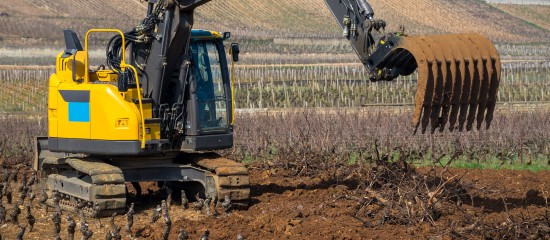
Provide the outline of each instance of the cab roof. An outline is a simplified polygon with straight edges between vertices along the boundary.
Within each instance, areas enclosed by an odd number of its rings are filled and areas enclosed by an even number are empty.
[[[218,32],[206,30],[198,29],[193,29],[191,32],[191,38],[195,39],[212,38],[222,39],[222,34]]]

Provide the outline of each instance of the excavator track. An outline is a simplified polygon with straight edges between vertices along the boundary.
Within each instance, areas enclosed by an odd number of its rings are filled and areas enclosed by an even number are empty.
[[[63,210],[75,212],[82,210],[86,216],[109,216],[113,213],[124,213],[126,206],[126,186],[124,181],[124,177],[120,169],[97,159],[89,158],[82,159],[78,158],[73,158],[59,159],[52,158],[44,160],[44,166],[48,167],[50,171],[57,172],[48,175],[47,182],[50,198],[47,202],[50,206],[55,207],[52,199],[54,190],[58,191],[60,199],[59,205]],[[100,211],[96,212],[93,207],[96,202],[99,206]]]
[[[64,194],[60,194],[61,198],[59,205],[62,210],[65,211],[77,213],[81,210],[85,216],[90,217],[96,216],[93,207],[93,202],[80,199],[70,195]],[[101,210],[98,216],[105,217],[112,216],[113,213],[122,214],[124,213],[125,209],[101,209]],[[49,199],[46,203],[51,207],[55,207],[52,199]],[[87,205],[81,208],[78,207],[79,202],[83,202]],[[48,194],[53,194],[50,190]]]
[[[250,183],[248,170],[244,165],[220,156],[214,153],[198,153],[196,154],[185,154],[180,163],[170,161],[158,164],[150,164],[146,167],[154,172],[153,175],[136,164],[136,158],[130,166],[122,164],[115,166],[93,158],[79,158],[75,157],[63,158],[47,157],[42,162],[42,169],[46,171],[48,191],[50,198],[47,202],[50,206],[55,207],[53,200],[53,191],[59,192],[59,205],[64,211],[78,212],[82,210],[86,216],[109,216],[113,213],[124,213],[126,206],[126,181],[194,181],[203,183],[205,196],[216,196],[219,201],[223,201],[226,195],[230,198],[233,209],[247,209],[249,205],[250,193]],[[164,172],[163,177],[170,175],[170,178],[156,179],[158,172]],[[140,179],[132,179],[133,172],[140,174]],[[93,209],[94,203],[99,205],[99,214]],[[149,162],[154,161],[150,159],[144,161]],[[191,176],[197,176],[194,180]],[[114,164],[118,164],[115,160]]]
[[[369,60],[369,66],[374,66],[378,69],[398,69],[401,75],[410,75],[418,68],[418,85],[415,98],[415,107],[412,122],[416,132],[419,128],[423,133],[430,129],[433,134],[436,130],[443,131],[448,124],[450,130],[471,131],[475,126],[479,131],[485,121],[485,127],[489,128],[492,121],[496,103],[499,84],[501,67],[499,55],[492,42],[483,36],[476,34],[461,34],[457,35],[407,36],[392,36],[380,45],[378,53]]]
[[[216,185],[217,198],[221,201],[228,195],[234,208],[241,209],[248,209],[250,202],[250,179],[248,170],[245,165],[223,157],[215,153],[205,153],[201,154],[190,154],[188,157],[194,164],[208,171],[212,172]]]

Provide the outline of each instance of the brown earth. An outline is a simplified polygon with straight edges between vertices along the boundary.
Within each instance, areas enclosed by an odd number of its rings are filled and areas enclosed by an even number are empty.
[[[239,233],[247,239],[446,239],[452,238],[451,229],[465,227],[466,219],[496,226],[504,226],[511,223],[510,219],[524,218],[528,220],[543,217],[549,210],[547,199],[550,194],[550,175],[548,171],[535,172],[500,170],[476,170],[452,169],[451,174],[463,176],[462,183],[470,189],[471,201],[465,201],[461,207],[445,209],[441,218],[434,225],[423,223],[412,226],[390,225],[383,225],[375,227],[365,227],[364,222],[357,220],[354,216],[358,202],[341,198],[357,188],[359,179],[351,178],[339,181],[331,180],[324,176],[314,177],[289,177],[284,174],[270,170],[251,169],[252,193],[252,206],[246,211],[238,211],[215,218],[210,218],[191,209],[183,210],[178,203],[171,208],[172,228],[170,239],[176,239],[178,230],[182,228],[190,233],[190,239],[199,239],[206,228],[211,231],[210,239],[235,239]],[[154,193],[151,199],[146,196],[140,200],[132,198],[137,207],[136,222],[132,228],[142,236],[131,238],[123,233],[123,239],[160,239],[164,226],[162,218],[154,224],[149,223],[153,207],[160,203],[160,193]],[[45,213],[34,200],[34,216],[38,219],[33,232],[26,232],[24,239],[53,239],[52,212]],[[15,239],[19,228],[9,222],[0,228],[3,239]],[[89,219],[90,228],[94,233],[93,239],[104,239],[106,228],[98,229],[96,220]],[[124,215],[116,218],[117,225],[124,226],[126,222]],[[66,222],[63,216],[62,239],[66,239]],[[26,223],[25,210],[19,217],[20,224]],[[10,213],[12,206],[4,200],[4,205]],[[144,187],[156,190],[153,184],[144,184]],[[468,238],[481,238],[477,235],[464,234]],[[423,168],[418,171],[425,174],[431,169]],[[109,219],[102,219],[103,225],[108,225]],[[81,237],[77,227],[76,240]],[[17,188],[13,187],[15,197]]]

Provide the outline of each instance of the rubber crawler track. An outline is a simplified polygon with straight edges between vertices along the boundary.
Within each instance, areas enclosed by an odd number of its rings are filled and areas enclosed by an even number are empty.
[[[80,173],[82,179],[90,179],[82,185],[89,184],[91,194],[89,199],[85,199],[72,194],[61,193],[60,207],[65,211],[78,212],[77,204],[85,205],[82,209],[85,215],[92,216],[96,214],[93,209],[94,202],[98,203],[101,209],[99,216],[105,217],[110,215],[115,212],[120,214],[124,213],[126,205],[126,194],[124,177],[121,170],[117,167],[106,163],[100,160],[89,158],[84,159],[72,158],[66,159],[50,159],[49,168],[55,168],[57,172],[63,172],[63,170],[72,168]],[[217,196],[220,201],[223,200],[226,195],[230,197],[233,207],[239,209],[247,209],[249,205],[250,193],[250,183],[248,170],[243,164],[227,159],[213,153],[208,153],[204,154],[190,154],[187,160],[191,160],[191,163],[209,172],[215,179]],[[50,182],[60,182],[67,179],[62,175],[58,174],[50,174],[48,177]],[[47,203],[53,207],[53,202],[50,198]]]
[[[126,187],[122,171],[118,168],[102,161],[90,158],[83,159],[73,158],[69,158],[60,160],[65,164],[56,165],[60,170],[69,167],[79,172],[81,179],[87,179],[86,183],[91,185],[87,191],[91,193],[87,199],[76,196],[76,194],[68,194],[61,192],[61,196],[60,207],[64,210],[74,212],[78,212],[77,204],[85,202],[85,206],[82,209],[87,217],[96,214],[93,209],[94,202],[98,204],[101,210],[98,214],[100,216],[110,216],[113,212],[124,213],[126,206]],[[58,179],[64,180],[64,176],[56,174],[50,174],[48,177],[50,181]],[[48,202],[49,206],[53,206],[51,199]]]
[[[230,197],[233,207],[241,209],[246,209],[249,207],[250,199],[250,179],[248,170],[243,163],[238,163],[230,159],[224,158],[217,154],[213,153],[204,154],[190,155],[189,157],[193,163],[202,168],[210,171],[214,174],[217,188],[217,198],[222,201],[226,195]]]

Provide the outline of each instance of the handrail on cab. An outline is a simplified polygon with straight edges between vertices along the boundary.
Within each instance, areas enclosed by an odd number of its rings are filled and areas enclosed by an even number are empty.
[[[121,50],[122,55],[121,58],[121,62],[120,67],[123,72],[126,68],[130,68],[133,71],[136,82],[140,114],[141,114],[141,125],[142,135],[141,148],[145,150],[146,140],[146,136],[144,116],[143,110],[142,97],[137,71],[135,67],[126,63],[125,61],[126,57],[125,52],[125,47],[122,47]],[[89,35],[92,33],[102,32],[105,33],[116,33],[120,35],[122,40],[122,46],[126,46],[125,41],[125,37],[123,32],[117,29],[91,29],[86,33],[85,42],[85,70],[86,68],[85,74],[84,83],[88,83],[89,79],[89,51],[88,53],[89,47]]]

